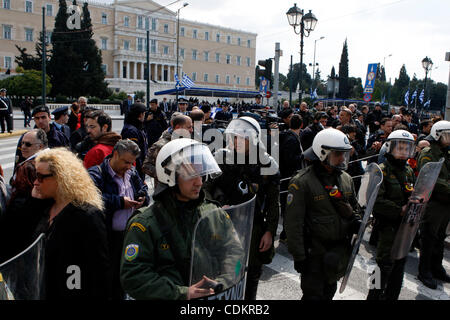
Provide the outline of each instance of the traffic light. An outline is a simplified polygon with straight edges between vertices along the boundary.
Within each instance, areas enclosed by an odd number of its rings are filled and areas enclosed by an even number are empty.
[[[258,76],[263,76],[269,81],[271,81],[272,75],[272,59],[268,59],[264,60],[260,60],[258,61],[258,65],[263,67],[266,69],[260,69],[259,72]]]

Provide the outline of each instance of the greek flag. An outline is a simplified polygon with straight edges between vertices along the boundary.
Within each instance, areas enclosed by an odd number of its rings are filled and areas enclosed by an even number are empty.
[[[312,100],[317,100],[318,98],[317,91],[317,87],[312,94],[311,97]]]
[[[417,90],[415,90],[412,96],[411,100],[414,101],[415,97],[416,99],[417,94]]]
[[[424,108],[429,108],[430,107],[431,99],[430,99],[424,104]]]
[[[409,105],[409,88],[405,95],[404,100],[406,105]]]
[[[174,79],[175,77],[176,85],[177,86],[179,86],[180,82],[179,79],[178,74],[175,74]]]
[[[420,103],[423,103],[424,99],[424,89],[422,89],[422,90],[419,97]]]
[[[381,102],[382,106],[385,102],[385,98],[387,98],[383,95]]]
[[[190,88],[194,86],[195,84],[185,73],[183,76],[182,82],[181,80],[182,85],[186,87],[186,88]]]

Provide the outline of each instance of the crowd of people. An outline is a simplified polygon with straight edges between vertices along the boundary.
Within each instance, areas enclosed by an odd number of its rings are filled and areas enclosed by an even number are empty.
[[[81,97],[69,107],[61,107],[52,112],[43,104],[30,111],[36,127],[21,136],[18,143],[13,178],[8,182],[11,188],[0,188],[0,264],[21,252],[41,233],[45,233],[45,299],[52,299],[192,299],[216,293],[207,277],[194,284],[188,283],[193,233],[197,221],[206,217],[213,231],[208,244],[218,248],[232,247],[233,256],[240,257],[240,249],[227,213],[221,209],[244,203],[255,197],[255,202],[246,283],[245,300],[255,300],[263,265],[271,263],[275,253],[275,237],[286,245],[293,258],[295,270],[301,274],[301,287],[304,300],[332,300],[348,262],[353,235],[358,233],[363,211],[357,200],[365,161],[378,163],[384,176],[373,211],[373,226],[370,243],[376,247],[376,260],[381,272],[381,287],[369,290],[368,299],[397,300],[400,293],[406,259],[392,260],[390,253],[396,232],[407,207],[419,171],[427,163],[445,159],[415,245],[420,250],[419,279],[428,287],[437,289],[437,280],[450,283],[450,278],[442,265],[445,237],[450,215],[446,207],[450,198],[450,122],[437,118],[419,120],[419,115],[403,107],[388,114],[377,104],[372,111],[367,105],[325,106],[320,101],[309,107],[305,101],[292,108],[286,100],[276,114],[261,106],[261,96],[255,96],[255,103],[232,104],[220,100],[212,104],[182,97],[176,102],[151,100],[148,107],[130,96],[120,106],[125,121],[120,134],[112,131],[112,119],[106,112],[90,107],[86,98]],[[68,268],[75,265],[81,270],[80,287],[67,287]],[[209,210],[219,210],[219,215],[207,218]],[[281,215],[283,227],[281,234],[276,234]],[[145,180],[148,176],[153,182],[151,191]],[[220,149],[210,147],[222,139]],[[218,135],[206,135],[211,129]],[[200,133],[203,143],[196,141]]]

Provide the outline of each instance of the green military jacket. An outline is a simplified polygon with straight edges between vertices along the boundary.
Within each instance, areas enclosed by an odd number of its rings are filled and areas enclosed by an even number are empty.
[[[397,225],[401,220],[401,213],[403,205],[407,204],[409,197],[412,193],[415,181],[415,176],[412,168],[408,165],[406,165],[400,169],[394,166],[388,160],[379,165],[383,173],[383,181],[380,186],[373,210],[373,215],[383,223],[393,224]]]
[[[197,222],[201,219],[201,232],[197,233],[197,239],[194,251],[197,257],[196,261],[201,272],[208,276],[219,269],[224,274],[234,274],[237,265],[246,265],[241,261],[244,253],[233,227],[230,217],[213,202],[205,199],[202,191],[200,198],[187,206],[181,207],[170,189],[155,197],[155,203],[149,207],[139,209],[137,214],[129,220],[124,241],[120,272],[123,289],[134,299],[157,299],[168,300],[187,299],[189,281],[193,234]],[[163,226],[161,222],[161,216],[165,217]]]
[[[295,177],[291,179],[288,190],[286,213],[286,222],[285,226],[287,235],[288,249],[295,261],[301,261],[306,259],[307,255],[323,255],[324,253],[341,244],[349,244],[349,235],[350,221],[342,217],[337,211],[330,198],[329,193],[318,177],[315,167],[321,165],[314,164],[300,171]],[[353,209],[355,214],[359,214],[359,208],[356,197],[352,178],[345,172],[337,173],[330,175],[322,171],[321,176],[325,181],[338,186],[341,192]]]
[[[420,154],[418,160],[418,169],[420,170],[426,163],[431,162],[438,162],[441,158],[445,159],[440,173],[435,185],[430,201],[440,202],[442,204],[450,204],[450,155],[448,151],[444,151],[440,146],[438,142],[430,141],[430,146],[423,149]]]

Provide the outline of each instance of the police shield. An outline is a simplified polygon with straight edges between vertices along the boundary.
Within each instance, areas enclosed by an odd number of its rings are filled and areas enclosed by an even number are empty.
[[[408,204],[407,212],[404,216],[396,235],[391,252],[391,258],[394,260],[402,259],[407,256],[417,231],[422,218],[425,212],[426,206],[430,198],[444,161],[443,157],[439,162],[428,162],[420,171]]]
[[[202,292],[196,296],[188,294],[188,299],[225,300],[243,300],[244,298],[247,267],[251,240],[253,218],[256,196],[244,203],[224,209],[219,208],[202,215],[195,228],[192,243],[192,248],[190,278],[190,287],[194,286]]]
[[[379,166],[375,163],[371,163],[366,168],[365,173],[362,177],[361,184],[358,195],[358,202],[361,207],[364,208],[364,214],[357,236],[352,239],[352,251],[346,271],[339,290],[340,294],[344,291],[348,281],[354,262],[359,250],[360,245],[362,241],[367,224],[377,197],[378,191],[383,180],[383,175]]]
[[[45,235],[41,234],[28,248],[16,256],[0,265],[0,300],[38,300],[43,299],[43,278],[44,256],[44,247]]]

